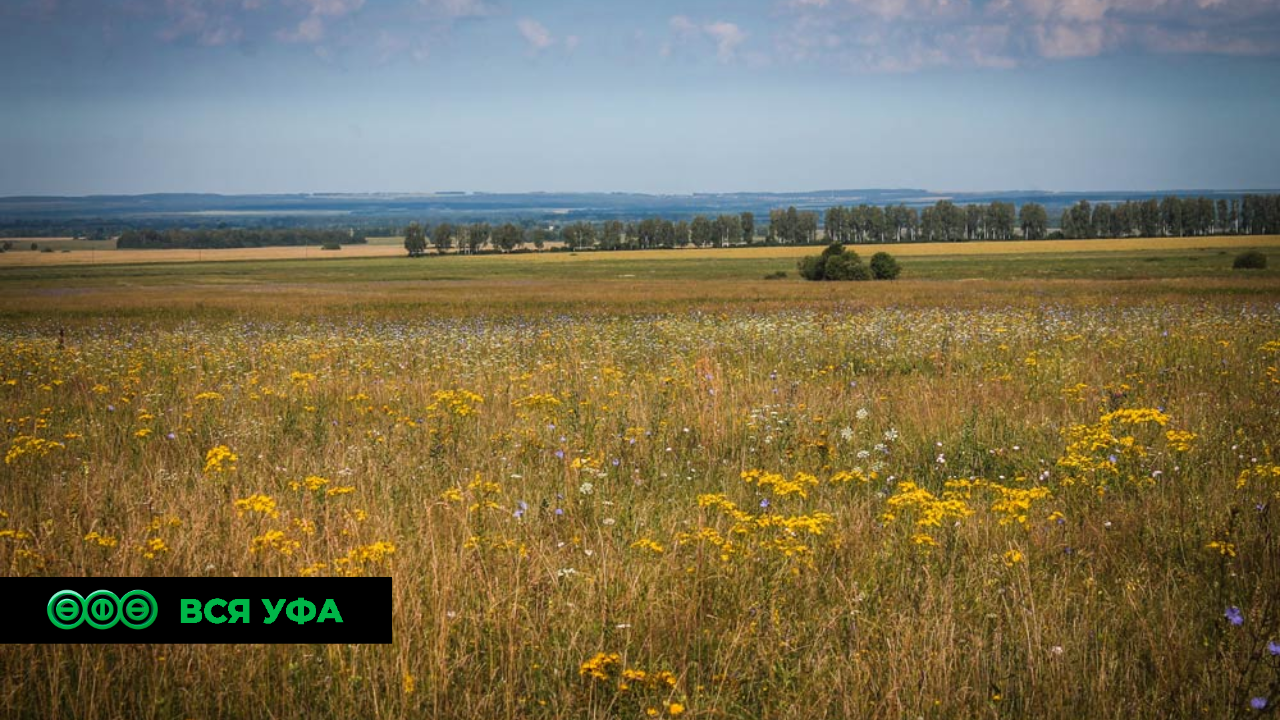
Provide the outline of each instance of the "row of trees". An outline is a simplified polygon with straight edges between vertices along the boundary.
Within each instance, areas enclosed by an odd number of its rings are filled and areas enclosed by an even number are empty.
[[[1036,241],[1050,235],[1050,218],[1045,206],[1030,201],[1017,208],[1009,202],[958,205],[947,199],[919,210],[904,205],[886,206],[829,207],[824,216],[825,239],[840,243],[931,242],[973,240],[1009,240],[1018,236]],[[1065,238],[1192,236],[1215,234],[1280,234],[1280,195],[1246,195],[1238,199],[1168,196],[1161,199],[1092,205],[1084,199],[1063,211],[1060,231]],[[769,241],[790,244],[816,243],[816,214],[791,209],[770,211]]]
[[[302,228],[275,229],[257,228],[152,229],[125,230],[119,237],[117,243],[117,248],[160,249],[208,249],[277,246],[329,246],[366,243],[365,237],[350,230]]]
[[[835,206],[827,209],[824,219],[825,239],[840,243],[876,243],[914,241],[922,239],[937,240],[1006,240],[1014,238],[1018,220],[1013,204],[1000,202],[959,206],[950,201],[943,200],[919,213],[913,208],[902,205],[882,207],[864,204],[856,207]],[[1024,208],[1038,208],[1038,215],[1044,217],[1043,225],[1047,225],[1047,216],[1042,206],[1031,203]],[[1037,213],[1033,210],[1023,221],[1027,221]],[[1038,230],[1041,224],[1031,223]]]
[[[1087,200],[1082,200],[1064,211],[1061,224],[1063,236],[1069,238],[1196,236],[1216,234],[1280,234],[1280,195],[1249,195],[1237,199],[1167,196],[1159,200],[1131,201],[1115,204],[1100,203],[1092,206]]]
[[[536,228],[530,232],[512,222],[493,227],[487,223],[475,223],[468,225],[455,225],[451,223],[441,223],[433,229],[414,222],[405,229],[405,247],[411,257],[426,254],[429,240],[442,254],[456,245],[460,251],[475,253],[490,244],[506,253],[530,241],[540,250],[552,236],[546,229]]]
[[[913,239],[932,242],[941,241],[986,240],[1008,240],[1015,237],[1015,224],[1019,219],[1012,204],[1000,202],[959,206],[948,200],[943,200],[930,207],[925,207],[920,214],[920,234]],[[1047,214],[1041,205],[1029,203],[1023,206],[1024,215],[1020,218],[1025,232],[1029,232],[1036,237],[1042,237],[1045,230],[1036,219],[1043,215],[1047,227]],[[908,219],[913,212],[907,208]]]
[[[813,244],[817,243],[818,223],[818,213],[806,211],[797,211],[793,205],[785,209],[775,209],[770,211],[770,221],[766,234],[766,241],[772,244]]]
[[[1020,216],[1012,203],[996,202],[988,204],[957,205],[948,199],[919,210],[902,204],[884,207],[865,204],[851,207],[835,206],[828,208],[823,217],[824,240],[845,244],[861,244],[899,242],[979,240],[1006,240],[1015,238],[1016,229],[1021,227],[1024,237],[1039,239],[1047,234],[1048,216],[1044,207],[1035,203],[1024,204]],[[800,211],[791,208],[771,211],[767,241],[782,244],[812,244],[817,242],[818,218],[817,213]]]
[[[460,252],[474,253],[490,247],[507,253],[527,243],[541,250],[548,242],[558,240],[573,248],[595,247],[607,250],[694,246],[703,247],[718,247],[752,242],[755,231],[754,215],[748,211],[737,215],[721,215],[717,217],[696,216],[690,221],[673,222],[662,218],[649,218],[636,222],[608,221],[599,225],[580,221],[563,226],[558,231],[543,227],[525,228],[513,223],[507,223],[494,227],[485,222],[462,225],[441,222],[433,227],[412,223],[405,229],[405,248],[411,256],[424,255],[430,243],[440,253],[448,252],[456,245]]]
[[[824,215],[791,207],[771,210],[762,240],[770,244],[817,244],[820,240],[844,244],[865,244],[907,242],[948,242],[978,240],[1044,239],[1050,235],[1050,215],[1042,204],[1030,202],[1017,207],[1007,202],[959,205],[947,199],[919,210],[902,204],[884,207],[869,205],[828,207]],[[709,247],[756,243],[759,239],[753,213],[745,212],[737,215],[697,216],[686,222],[653,217],[638,221],[574,222],[558,228],[543,227],[525,228],[510,222],[495,227],[483,222],[464,225],[441,223],[432,228],[414,223],[406,230],[406,248],[411,255],[425,253],[430,243],[441,253],[456,247],[462,252],[477,252],[489,246],[505,252],[529,243],[540,249],[552,241],[561,241],[570,248],[629,249],[694,246]],[[1092,205],[1085,199],[1063,211],[1060,233],[1067,238],[1226,234],[1280,234],[1280,195],[1247,195],[1235,200],[1177,197]]]
[[[586,222],[576,222],[563,228],[563,240],[571,247],[598,247],[605,250],[695,246],[700,247],[717,247],[752,243],[755,232],[755,218],[752,212],[744,212],[736,215],[728,214],[711,217],[699,215],[688,221],[673,221],[654,217],[635,222],[607,221],[599,226]]]

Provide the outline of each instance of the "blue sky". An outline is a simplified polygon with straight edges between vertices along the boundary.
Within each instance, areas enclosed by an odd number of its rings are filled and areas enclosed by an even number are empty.
[[[646,2],[498,0],[6,0],[0,14],[0,195],[201,192],[631,191],[669,193],[915,186],[932,190],[1136,190],[1280,187],[1280,5],[1271,0],[658,0]]]

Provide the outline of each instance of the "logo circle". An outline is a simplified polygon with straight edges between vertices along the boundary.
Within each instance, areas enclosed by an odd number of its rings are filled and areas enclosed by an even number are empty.
[[[120,617],[125,626],[135,630],[140,630],[150,626],[155,622],[158,614],[158,606],[153,596],[145,590],[134,590],[125,594],[120,600]]]
[[[62,590],[53,595],[47,605],[47,615],[54,626],[64,630],[70,630],[82,624],[88,615],[86,601],[79,593],[71,590]]]
[[[99,629],[108,629],[116,625],[121,620],[121,599],[112,592],[107,590],[98,590],[86,597],[84,601],[86,622],[92,627]]]

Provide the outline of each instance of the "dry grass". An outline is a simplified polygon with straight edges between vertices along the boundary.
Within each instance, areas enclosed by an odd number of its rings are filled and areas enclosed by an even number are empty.
[[[0,704],[11,717],[290,717],[577,718],[1227,717],[1247,715],[1250,698],[1280,693],[1280,660],[1265,649],[1280,633],[1280,468],[1273,453],[1280,440],[1280,318],[1265,280],[835,284],[658,281],[303,284],[41,290],[0,321],[0,397],[7,421],[0,498],[0,567],[7,576],[388,574],[395,578],[395,643],[389,646],[0,646]],[[279,516],[236,512],[235,499],[268,494]],[[395,546],[391,555],[354,564],[340,562],[379,542]],[[208,451],[221,445],[239,457],[209,468]],[[1235,627],[1223,615],[1234,606],[1246,620]]]
[[[1077,307],[1104,304],[1180,303],[1215,294],[1229,294],[1262,302],[1280,301],[1280,289],[1273,280],[1235,277],[1105,281],[1050,280],[964,281],[902,280],[889,283],[746,282],[739,280],[599,280],[572,282],[559,279],[538,279],[372,282],[263,282],[226,277],[215,281],[205,277],[197,283],[136,285],[131,283],[72,287],[0,287],[0,307],[6,315],[64,323],[96,322],[104,316],[134,316],[162,322],[182,322],[192,314],[245,320],[323,317],[402,318],[504,317],[553,314],[625,316],[658,313],[769,311],[793,309],[846,313],[895,306],[946,307],[978,311],[988,307],[1032,307],[1049,304]]]

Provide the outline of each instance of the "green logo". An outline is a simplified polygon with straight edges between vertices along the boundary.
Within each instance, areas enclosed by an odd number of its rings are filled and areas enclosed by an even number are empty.
[[[153,596],[145,590],[133,590],[120,597],[107,590],[96,591],[85,597],[72,590],[62,590],[52,596],[47,606],[47,615],[54,626],[67,631],[85,623],[96,629],[109,629],[119,623],[136,630],[144,629],[154,623],[158,612],[158,606]]]

